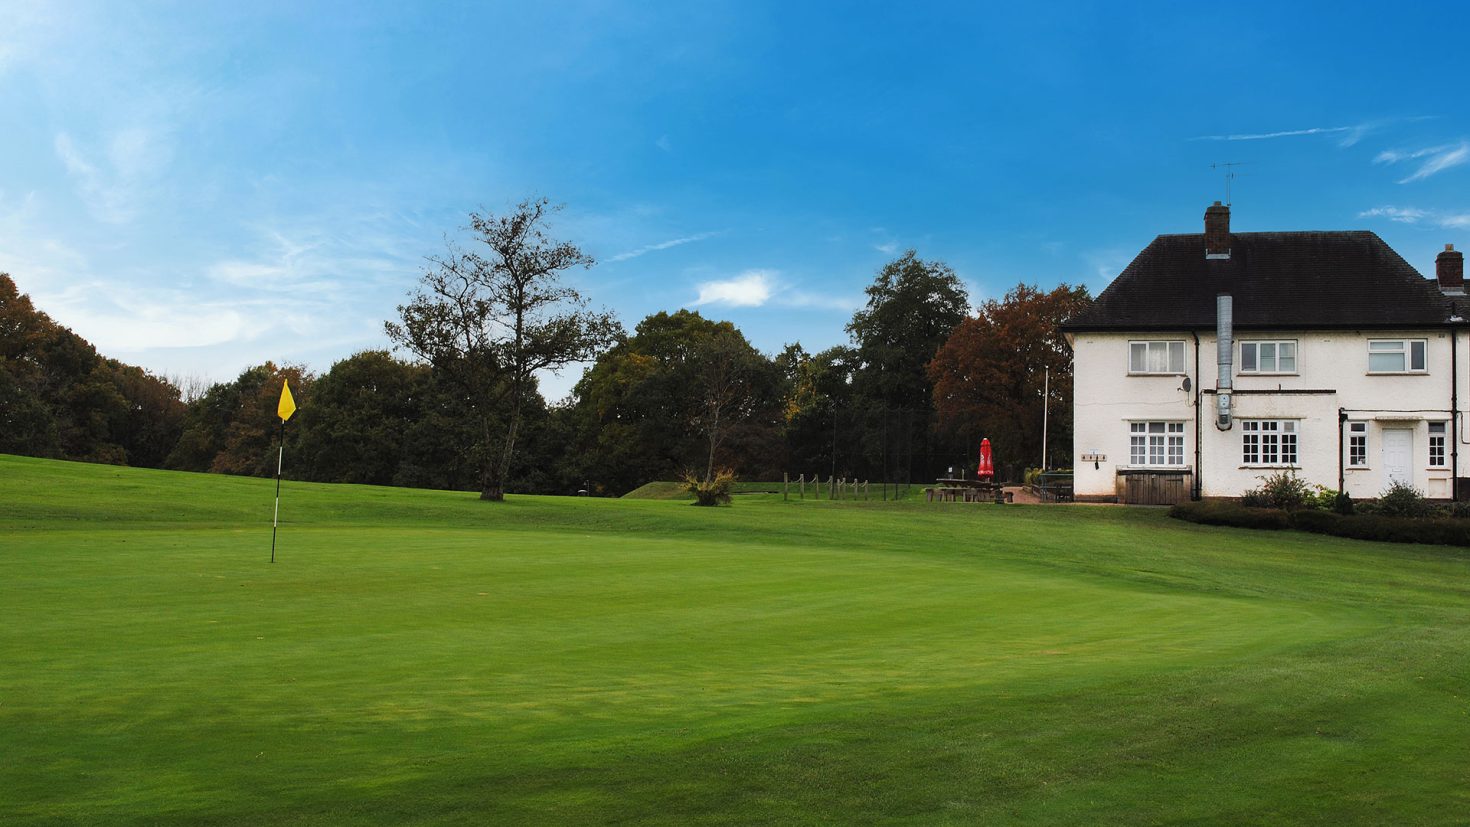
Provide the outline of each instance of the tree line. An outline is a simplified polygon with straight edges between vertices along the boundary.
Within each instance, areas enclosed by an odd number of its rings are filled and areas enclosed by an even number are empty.
[[[593,263],[579,248],[548,236],[546,201],[527,201],[502,216],[472,214],[470,244],[431,259],[417,290],[384,329],[399,352],[368,349],[315,374],[303,366],[264,362],[203,390],[111,359],[34,307],[8,276],[0,273],[0,452],[183,470],[264,476],[273,474],[281,381],[289,379],[299,410],[286,432],[287,476],[304,480],[469,490],[495,500],[506,492],[622,494],[647,482],[731,468],[747,479],[779,479],[784,472],[914,483],[973,468],[980,440],[991,438],[1001,473],[1010,478],[1042,462],[1042,404],[1050,405],[1049,465],[1065,464],[1071,453],[1071,358],[1057,326],[1092,301],[1085,288],[1062,285],[1049,291],[1022,284],[972,310],[961,281],[947,265],[908,252],[879,270],[846,329],[851,342],[811,354],[797,342],[770,356],[757,350],[733,324],[684,309],[651,314],[627,331],[607,312],[593,311],[560,274]],[[539,392],[537,372],[590,360],[568,400],[550,405]]]

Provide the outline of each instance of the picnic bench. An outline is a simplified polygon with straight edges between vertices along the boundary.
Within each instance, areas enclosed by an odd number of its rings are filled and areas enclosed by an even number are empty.
[[[1008,503],[1013,501],[1013,493],[1004,491],[1000,484],[989,480],[967,479],[938,479],[935,486],[924,488],[927,502],[1004,502]]]

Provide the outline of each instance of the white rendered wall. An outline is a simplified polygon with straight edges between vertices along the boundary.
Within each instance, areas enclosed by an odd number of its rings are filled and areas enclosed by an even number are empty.
[[[1238,496],[1281,468],[1243,465],[1240,419],[1297,419],[1299,454],[1294,473],[1311,483],[1337,489],[1339,468],[1338,408],[1346,408],[1350,419],[1368,422],[1367,468],[1344,470],[1345,488],[1356,498],[1377,496],[1388,484],[1382,458],[1384,429],[1403,428],[1412,432],[1411,483],[1431,497],[1450,497],[1451,469],[1429,467],[1429,421],[1449,421],[1451,384],[1449,332],[1403,330],[1389,331],[1235,331],[1234,426],[1222,432],[1214,426],[1214,394],[1201,396],[1201,483],[1203,496]],[[1076,494],[1086,497],[1116,496],[1118,470],[1129,467],[1129,422],[1133,420],[1181,421],[1185,423],[1185,464],[1192,469],[1195,462],[1194,393],[1216,388],[1216,348],[1213,330],[1199,339],[1199,374],[1195,374],[1195,342],[1188,332],[1135,334],[1083,333],[1074,336],[1074,461]],[[1369,374],[1368,343],[1369,339],[1427,339],[1427,372],[1416,374]],[[1181,338],[1186,344],[1184,375],[1128,375],[1128,341]],[[1238,341],[1295,339],[1299,372],[1291,375],[1241,375]],[[1461,366],[1461,411],[1467,407],[1469,364]],[[1470,346],[1460,334],[1460,361],[1470,363]],[[1447,434],[1446,464],[1451,464],[1456,434]],[[1253,394],[1248,391],[1329,391],[1333,393]],[[1106,455],[1103,461],[1082,460],[1089,454]],[[1180,389],[1186,375],[1191,379],[1191,392]]]

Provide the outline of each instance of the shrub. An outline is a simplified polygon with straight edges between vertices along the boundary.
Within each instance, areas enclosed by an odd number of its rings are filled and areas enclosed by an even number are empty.
[[[1253,488],[1243,492],[1239,500],[1239,504],[1244,507],[1265,509],[1271,507],[1270,501],[1265,494],[1260,488]]]
[[[684,473],[682,480],[686,490],[695,496],[695,506],[713,506],[731,503],[733,486],[738,478],[732,469],[718,469],[707,482],[691,472]]]
[[[1310,486],[1291,471],[1281,471],[1266,477],[1262,477],[1261,493],[1270,507],[1291,511],[1304,507],[1313,496]]]
[[[1332,509],[1336,513],[1342,515],[1352,515],[1355,509],[1353,501],[1351,497],[1345,490],[1341,492],[1337,492]]]
[[[1292,528],[1303,531],[1355,539],[1388,542],[1448,545],[1470,547],[1470,520],[1392,517],[1379,514],[1346,516],[1326,511],[1305,509],[1289,512],[1277,509],[1249,508],[1235,503],[1216,501],[1180,503],[1172,508],[1169,516],[1198,523],[1264,529]]]
[[[1396,481],[1381,493],[1377,502],[1376,512],[1385,516],[1396,517],[1426,517],[1431,515],[1434,510],[1431,504],[1426,502],[1422,494],[1410,484]]]
[[[1470,502],[1459,501],[1451,504],[1448,508],[1448,516],[1453,518],[1460,519],[1470,518]]]
[[[1169,513],[1171,517],[1203,524],[1262,529],[1284,529],[1289,527],[1288,514],[1280,509],[1244,506],[1235,502],[1206,500],[1194,502],[1179,503],[1172,507]]]

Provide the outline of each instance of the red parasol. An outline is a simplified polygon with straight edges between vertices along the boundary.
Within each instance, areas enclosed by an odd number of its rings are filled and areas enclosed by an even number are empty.
[[[992,479],[994,475],[991,444],[989,438],[985,438],[981,441],[979,456],[979,462],[977,470],[977,477],[980,479]]]

